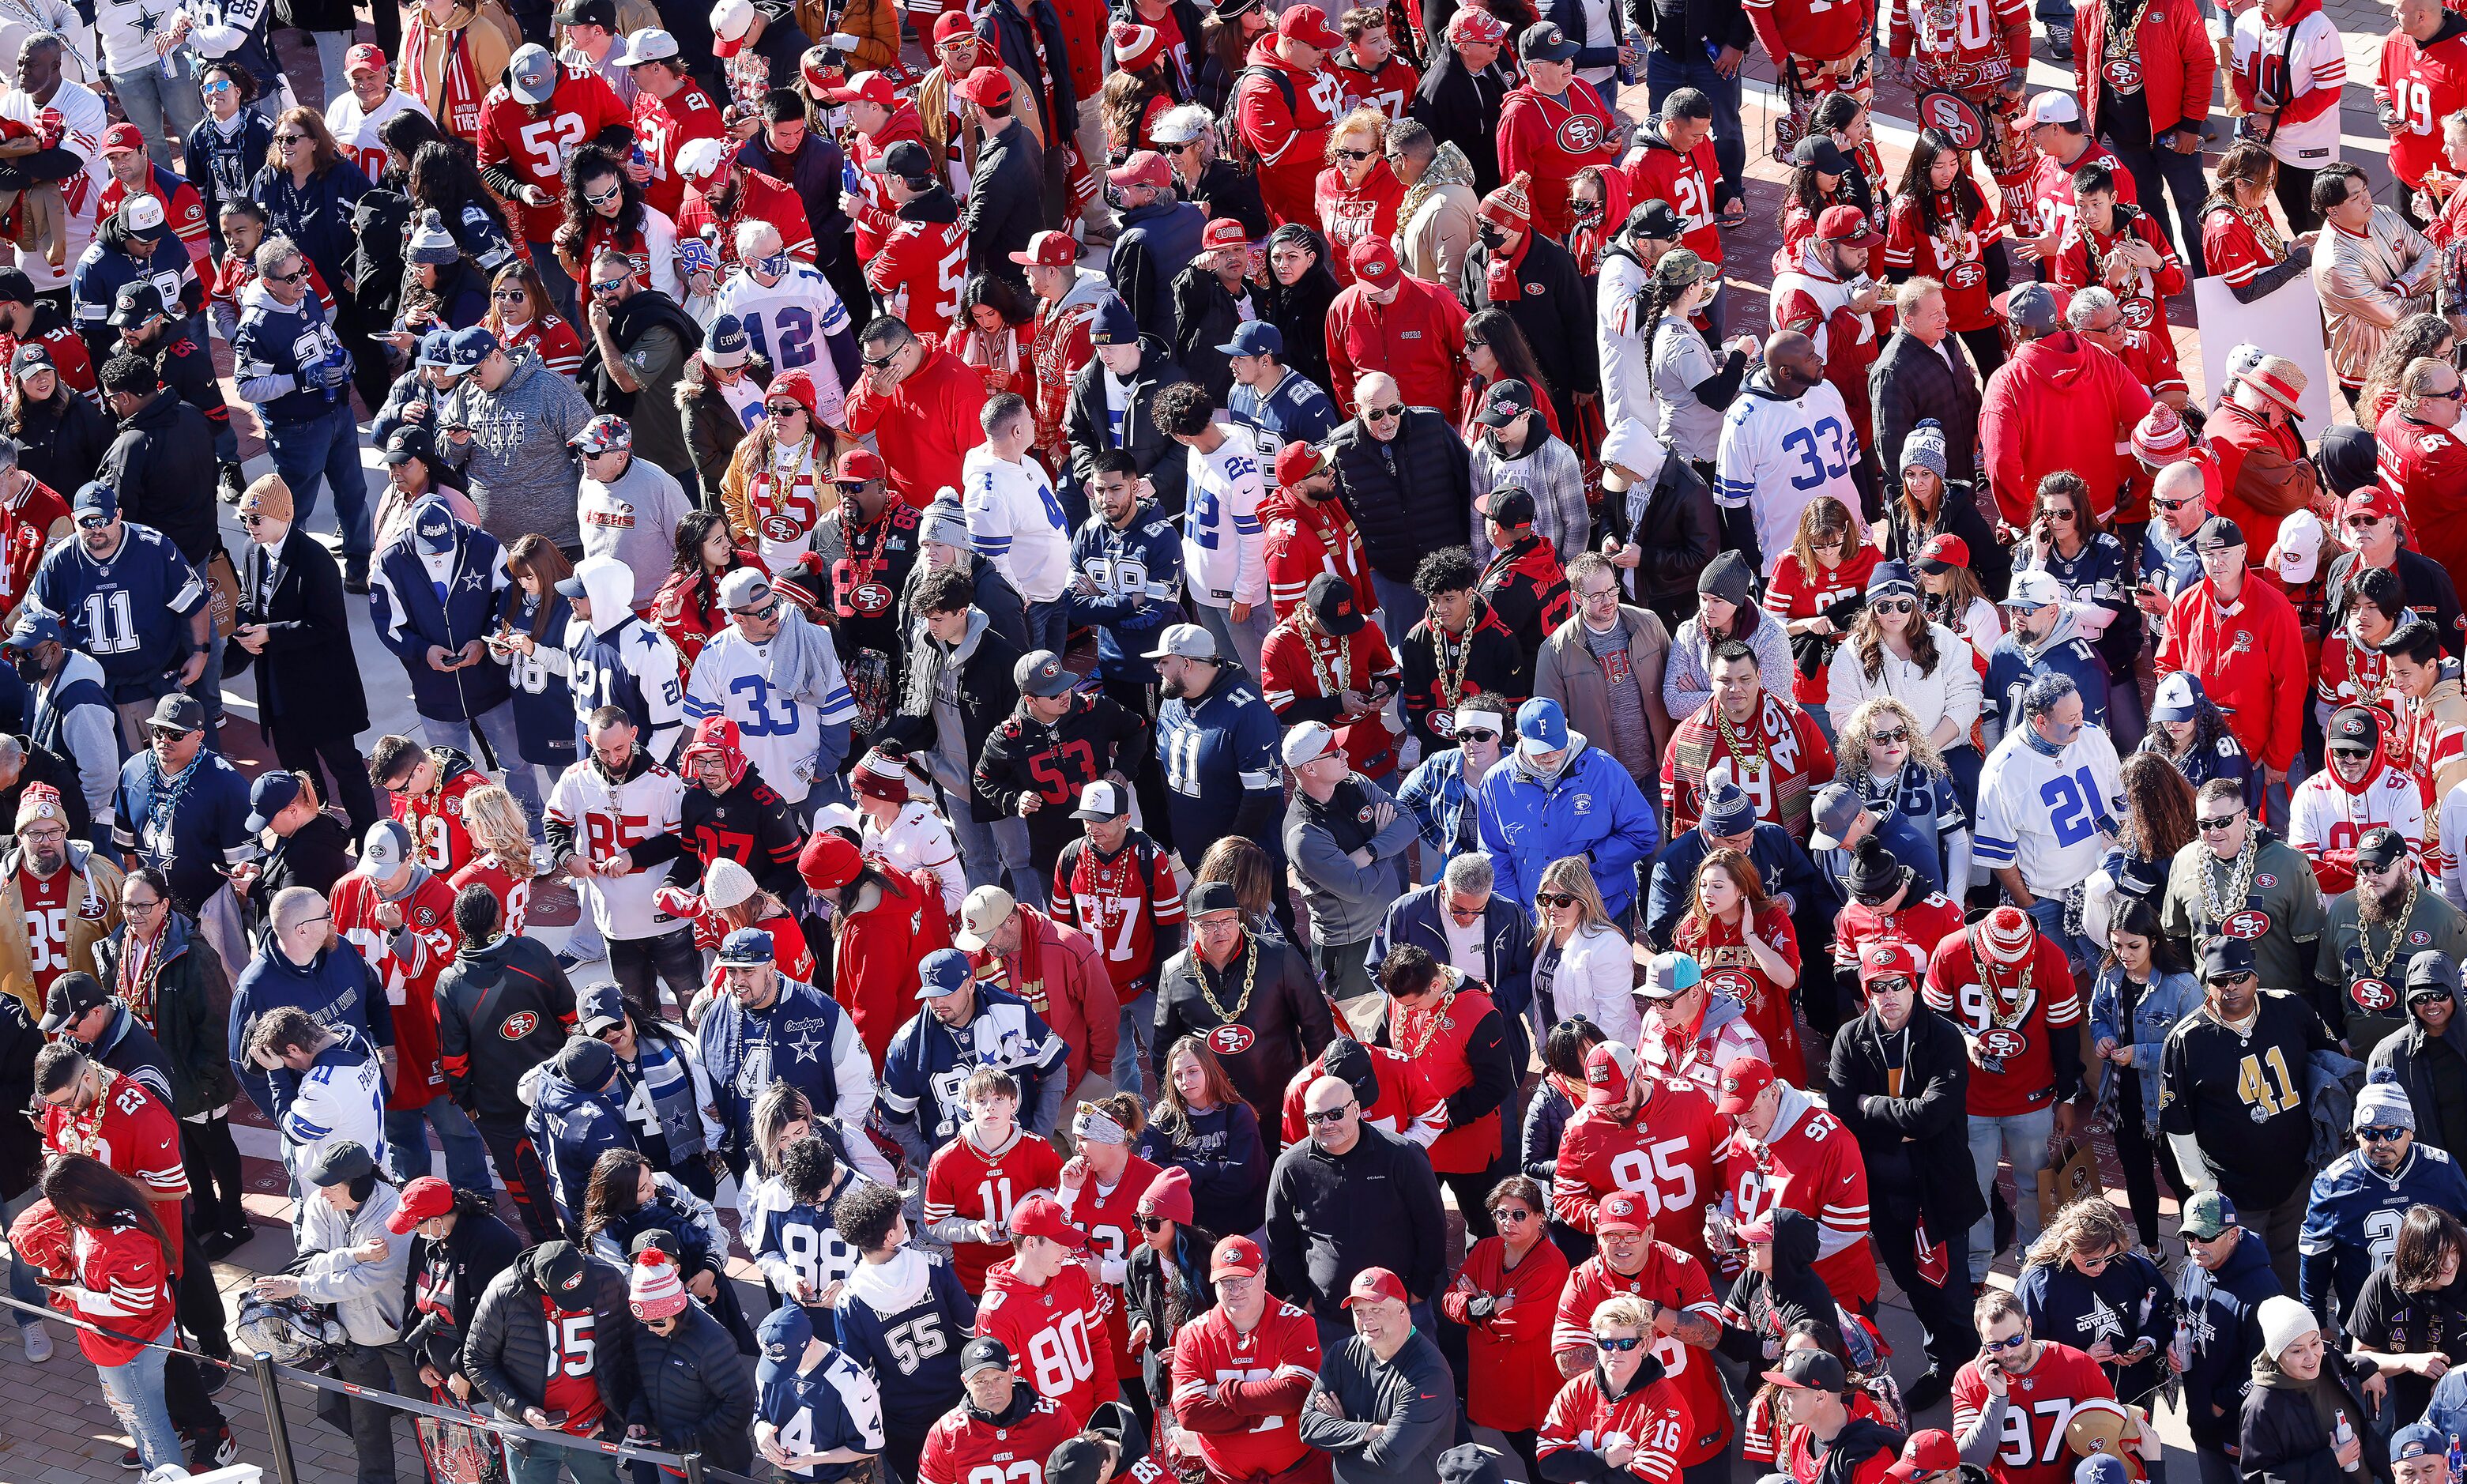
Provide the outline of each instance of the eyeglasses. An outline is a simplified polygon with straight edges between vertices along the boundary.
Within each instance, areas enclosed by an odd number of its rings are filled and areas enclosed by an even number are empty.
[[[1619,1338],[1595,1336],[1592,1340],[1596,1347],[1603,1351],[1624,1353],[1636,1350],[1645,1342],[1641,1336],[1631,1336]]]
[[[1339,147],[1334,152],[1338,159],[1355,162],[1366,161],[1373,157],[1374,151],[1343,147]]]
[[[65,841],[67,833],[64,827],[57,826],[28,827],[17,831],[20,839],[32,841]]]
[[[1982,1339],[1982,1350],[1989,1354],[1994,1354],[2009,1351],[2017,1351],[2029,1342],[2029,1335],[2026,1331],[2004,1339]]]
[[[165,905],[161,898],[143,901],[129,900],[124,902],[124,911],[125,915],[134,915],[148,914],[160,909]]]
[[[2246,817],[2240,813],[2227,817],[2202,818],[2197,820],[2197,827],[2204,832],[2215,832],[2227,830],[2238,823]]]
[[[1580,592],[1576,595],[1580,601],[1590,603],[1608,598],[1617,598],[1618,589],[1615,584],[1588,592]]]
[[[2361,513],[2345,518],[2344,525],[2351,529],[2366,528],[2383,524],[2387,517],[2366,513]]]
[[[1533,1219],[1533,1213],[1521,1206],[1504,1206],[1491,1211],[1495,1221],[1504,1224],[1520,1224]]]
[[[1485,728],[1466,728],[1457,731],[1455,735],[1459,741],[1477,741],[1486,743],[1499,741],[1502,733],[1497,731]]]
[[[1357,1106],[1349,1101],[1336,1108],[1305,1113],[1306,1121],[1315,1126],[1332,1126],[1341,1120]]]
[[[604,191],[593,191],[586,189],[583,196],[587,203],[594,206],[605,205],[620,198],[622,193],[622,185],[613,185]]]
[[[1573,906],[1578,900],[1573,894],[1563,892],[1542,892],[1536,896],[1537,905],[1548,908],[1562,908]]]
[[[1881,615],[1904,615],[1914,611],[1916,606],[1914,600],[1904,598],[1880,600],[1870,605],[1875,612]]]
[[[1868,740],[1872,745],[1892,745],[1909,741],[1910,733],[1907,729],[1897,728],[1890,731],[1878,731],[1870,733]]]
[[[2358,1137],[2365,1142],[2394,1142],[2412,1131],[2395,1126],[2364,1126],[2355,1131]]]

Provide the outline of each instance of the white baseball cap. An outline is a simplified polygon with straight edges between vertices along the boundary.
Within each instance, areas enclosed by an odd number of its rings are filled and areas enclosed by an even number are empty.
[[[2061,602],[2064,596],[2061,587],[2051,573],[2037,569],[2030,569],[2013,573],[2004,605],[2034,608]]]
[[[2280,524],[2276,546],[2276,572],[2283,581],[2298,585],[2310,582],[2318,573],[2326,536],[2324,525],[2310,509],[2298,509],[2284,518]]]
[[[2078,102],[2069,90],[2049,90],[2035,95],[2030,99],[2027,109],[2027,123],[2031,125],[2058,124],[2079,124],[2082,118]]]
[[[1315,720],[1301,723],[1288,730],[1282,741],[1281,755],[1285,766],[1298,768],[1317,760],[1335,749],[1336,741],[1334,731],[1324,723]]]

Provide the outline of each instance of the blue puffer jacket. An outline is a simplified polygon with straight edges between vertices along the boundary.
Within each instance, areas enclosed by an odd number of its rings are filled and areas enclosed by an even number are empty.
[[[376,634],[400,661],[409,679],[416,709],[423,717],[457,722],[484,713],[506,701],[510,693],[508,667],[489,662],[440,672],[428,663],[427,651],[432,644],[454,651],[493,630],[504,592],[509,586],[500,543],[484,529],[454,521],[457,544],[441,600],[427,572],[410,523],[376,555],[370,598]]]
[[[1576,730],[1569,730],[1571,753],[1556,777],[1547,784],[1531,774],[1520,753],[1485,776],[1480,787],[1480,837],[1494,864],[1497,890],[1528,911],[1544,869],[1552,862],[1568,856],[1588,856],[1607,911],[1616,920],[1634,903],[1636,867],[1653,856],[1661,843],[1655,815],[1633,778],[1607,752],[1592,747]]]
[[[2181,971],[2166,975],[2142,990],[2133,1011],[2131,1028],[2124,1028],[2119,1009],[2122,971],[2112,962],[2100,969],[2091,997],[2092,1042],[2107,1039],[2134,1048],[2134,1064],[2122,1073],[2139,1078],[2140,1113],[2150,1137],[2157,1137],[2163,1046],[2173,1026],[2204,1004],[2204,990],[2192,975]]]
[[[637,1147],[618,1101],[622,1081],[607,1093],[588,1092],[558,1075],[554,1062],[543,1063],[523,1077],[521,1090],[531,1109],[525,1127],[533,1145],[546,1158],[557,1210],[571,1225],[579,1225],[594,1165],[604,1152]]]
[[[294,964],[276,945],[270,928],[260,937],[257,954],[236,983],[230,1008],[227,1057],[245,1092],[269,1122],[279,1115],[269,1074],[245,1054],[244,1046],[258,1018],[288,1004],[299,1006],[324,1024],[361,1030],[376,1047],[391,1047],[396,1043],[392,1010],[355,947],[341,940],[320,953],[306,965]]]

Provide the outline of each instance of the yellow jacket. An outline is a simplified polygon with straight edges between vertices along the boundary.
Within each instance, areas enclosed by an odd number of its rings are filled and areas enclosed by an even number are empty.
[[[67,869],[75,876],[65,915],[65,943],[61,969],[95,974],[94,946],[122,925],[121,893],[124,871],[81,842],[70,842]],[[31,944],[18,871],[23,852],[15,847],[0,857],[0,990],[15,996],[36,1021],[45,1013],[42,999],[34,985]]]
[[[440,26],[422,6],[414,5],[407,10],[405,45],[396,66],[398,86],[422,101],[431,115],[443,124],[445,38],[453,32],[466,31],[479,94],[483,97],[499,82],[509,60],[519,32],[499,0],[461,0]],[[415,76],[411,64],[410,32],[423,33],[430,44],[421,49],[421,66]]]

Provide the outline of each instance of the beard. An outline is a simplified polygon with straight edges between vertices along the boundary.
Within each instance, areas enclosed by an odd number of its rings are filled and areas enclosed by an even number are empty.
[[[2409,891],[2409,882],[2403,877],[2396,886],[2385,891],[2372,889],[2360,885],[2358,891],[2358,909],[2361,922],[2384,924],[2396,920]]]
[[[1161,683],[1161,691],[1164,698],[1176,699],[1184,698],[1188,693],[1186,686],[1179,677],[1163,679]]]
[[[26,865],[38,877],[49,878],[62,868],[66,860],[65,846],[50,846],[29,845]]]

